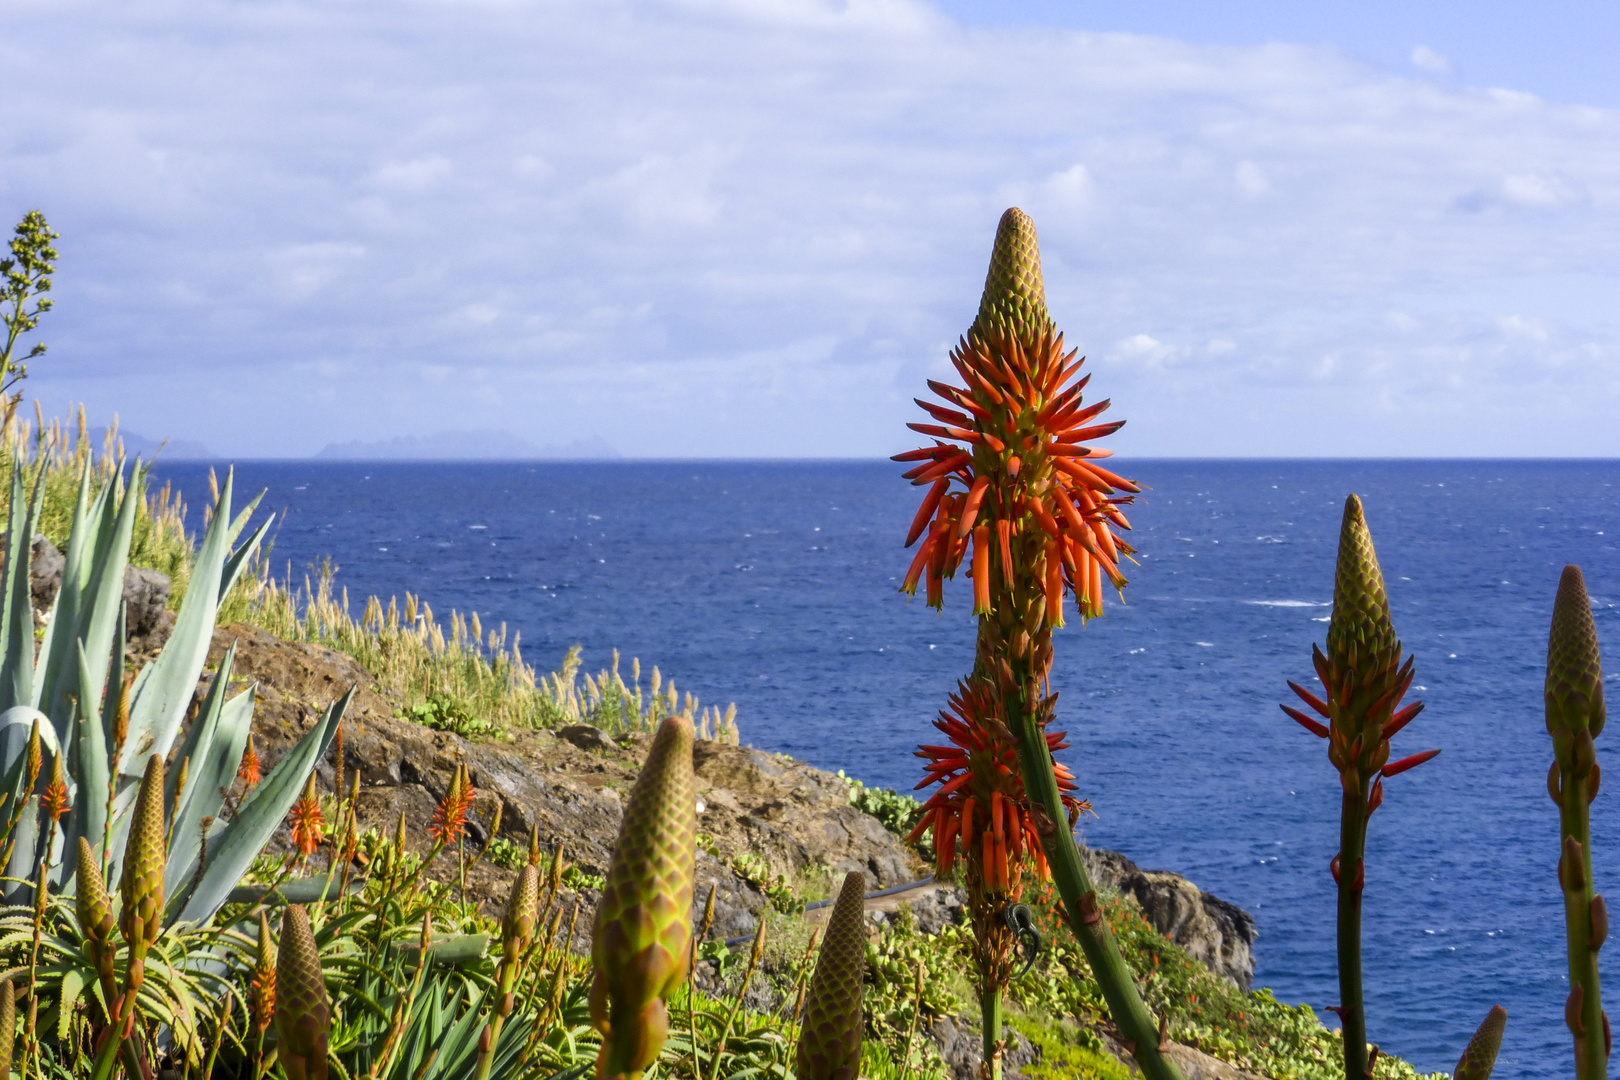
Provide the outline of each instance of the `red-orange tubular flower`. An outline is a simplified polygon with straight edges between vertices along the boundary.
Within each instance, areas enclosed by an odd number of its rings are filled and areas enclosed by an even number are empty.
[[[918,463],[904,475],[916,486],[928,487],[906,538],[907,548],[922,540],[901,588],[910,595],[925,580],[928,604],[942,606],[944,580],[953,576],[972,545],[976,614],[990,611],[993,576],[1007,582],[1020,570],[1044,588],[1046,616],[1060,626],[1063,585],[1074,591],[1082,618],[1100,616],[1103,578],[1119,590],[1127,584],[1119,563],[1134,550],[1115,530],[1131,528],[1122,510],[1142,488],[1099,464],[1113,452],[1087,444],[1118,431],[1124,421],[1098,422],[1111,401],[1086,405],[1082,394],[1090,376],[1078,377],[1084,359],[1064,349],[1063,337],[1047,317],[1032,226],[1021,212],[1011,210],[1002,225],[1012,242],[999,237],[979,317],[950,357],[963,386],[930,380],[928,385],[945,404],[915,399],[936,423],[912,423],[907,426],[935,440],[932,445],[897,455],[894,460]],[[1027,541],[1039,537],[1032,560]],[[1027,230],[1029,252],[1018,251]]]
[[[937,876],[944,877],[953,867],[959,842],[964,857],[981,872],[984,891],[998,895],[1017,895],[1023,855],[1029,854],[1039,880],[1049,880],[1050,874],[1025,793],[1016,742],[1005,725],[996,719],[992,690],[984,682],[961,683],[945,709],[934,724],[951,741],[946,745],[923,745],[915,755],[928,761],[925,778],[916,787],[939,784],[906,842],[916,842],[928,829],[933,829]],[[1091,804],[1069,794],[1076,786],[1072,773],[1059,762],[1053,767],[1072,826]],[[1066,749],[1064,732],[1044,732],[1050,751]]]

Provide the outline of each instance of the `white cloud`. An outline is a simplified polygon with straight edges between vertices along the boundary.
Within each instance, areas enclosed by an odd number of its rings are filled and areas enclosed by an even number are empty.
[[[1252,161],[1242,161],[1235,170],[1235,180],[1240,192],[1250,198],[1257,198],[1270,193],[1271,185],[1261,168]]]
[[[0,53],[13,89],[11,122],[0,135],[0,208],[14,217],[38,204],[63,234],[57,303],[42,329],[53,350],[31,379],[41,392],[121,410],[132,427],[256,453],[318,449],[341,422],[352,439],[398,434],[398,424],[522,426],[541,409],[630,452],[871,454],[897,449],[924,378],[946,373],[945,351],[973,316],[997,215],[1014,202],[1037,215],[1052,309],[1071,342],[1109,360],[1093,386],[1132,418],[1121,451],[1355,453],[1346,431],[1377,452],[1490,451],[1469,433],[1507,399],[1521,417],[1565,408],[1566,422],[1539,427],[1542,452],[1620,453],[1620,431],[1594,419],[1619,407],[1620,316],[1609,303],[1620,263],[1620,115],[1520,93],[1393,76],[1320,46],[1207,47],[1135,35],[965,28],[913,0],[566,0],[473,4],[290,1],[274,6],[81,1],[12,9]],[[211,396],[176,394],[201,371],[230,382]],[[1503,311],[1543,329],[1542,339],[1507,329]],[[1403,423],[1381,428],[1379,401],[1403,408]],[[1437,52],[1413,50],[1418,71],[1439,71]],[[304,385],[310,363],[324,364],[319,395]],[[1313,423],[1276,420],[1285,399]],[[1252,429],[1229,421],[1270,402]]]
[[[1411,50],[1410,60],[1413,65],[1423,71],[1438,74],[1451,73],[1452,65],[1447,57],[1425,45],[1418,45]]]

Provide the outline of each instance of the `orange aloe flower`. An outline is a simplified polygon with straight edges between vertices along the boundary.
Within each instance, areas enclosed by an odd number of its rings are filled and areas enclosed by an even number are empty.
[[[437,807],[428,831],[438,846],[449,847],[465,834],[467,817],[476,794],[469,777],[465,764],[458,764],[453,774],[450,786]]]
[[[52,779],[40,797],[40,809],[48,815],[52,824],[58,823],[70,808],[68,792],[63,774],[60,755],[53,758]]]
[[[324,838],[324,817],[315,788],[315,775],[311,771],[304,794],[296,801],[290,813],[292,824],[292,839],[301,856],[306,858],[314,853]]]
[[[1127,583],[1119,562],[1135,550],[1114,530],[1131,528],[1122,510],[1142,488],[1099,464],[1113,452],[1086,444],[1116,432],[1124,422],[1096,422],[1111,401],[1086,405],[1082,394],[1090,375],[1076,379],[1082,364],[1046,315],[1037,254],[1028,254],[1034,265],[1032,281],[1018,286],[1031,295],[1015,298],[1026,315],[1013,321],[1004,316],[1009,301],[991,302],[1006,289],[1006,269],[993,262],[981,316],[949,356],[964,386],[929,380],[929,386],[945,404],[915,399],[937,423],[912,423],[907,426],[935,440],[932,445],[897,455],[894,460],[919,463],[904,475],[916,486],[929,487],[906,537],[907,548],[923,539],[900,588],[911,595],[926,577],[928,605],[943,606],[943,580],[953,576],[972,546],[976,614],[990,611],[993,571],[1006,583],[1022,572],[1044,596],[1046,621],[1060,626],[1064,585],[1074,592],[1083,619],[1100,616],[1103,578],[1122,591]],[[1026,231],[1033,248],[1033,223],[1015,209],[1003,217],[1002,232]],[[1006,245],[998,234],[998,257]]]
[[[251,791],[261,780],[261,768],[259,759],[254,746],[253,738],[249,734],[246,750],[242,758],[236,775],[244,784],[245,790]]]
[[[931,827],[934,835],[937,875],[943,877],[953,868],[958,841],[970,868],[970,879],[979,875],[985,891],[997,895],[1015,895],[1020,881],[1022,856],[1029,853],[1040,881],[1051,877],[1026,797],[1016,743],[1007,727],[997,719],[992,688],[985,682],[962,683],[934,724],[950,741],[949,745],[923,745],[915,755],[928,760],[927,775],[916,787],[939,784],[906,842],[915,842]],[[1069,794],[1077,785],[1065,765],[1054,762],[1054,772],[1072,825],[1091,804]],[[1063,732],[1045,731],[1046,743],[1052,752],[1067,748]]]

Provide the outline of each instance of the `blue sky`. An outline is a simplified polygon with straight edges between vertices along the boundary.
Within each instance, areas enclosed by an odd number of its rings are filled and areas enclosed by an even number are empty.
[[[1114,440],[1121,455],[1620,455],[1620,86],[1613,74],[1620,14],[1595,4],[993,3],[976,0],[561,0],[475,3],[2,0],[0,58],[10,109],[0,132],[0,211],[11,221],[37,206],[63,235],[56,298],[28,390],[52,408],[77,400],[145,435],[202,441],[224,456],[302,456],[333,442],[453,429],[504,428],[541,445],[598,436],[635,457],[879,456],[908,446],[912,404],[973,315],[997,215],[1016,204],[1036,217],[1053,313],[1129,426]]]

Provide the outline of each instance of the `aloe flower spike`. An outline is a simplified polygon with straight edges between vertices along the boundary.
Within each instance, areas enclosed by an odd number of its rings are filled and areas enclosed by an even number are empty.
[[[668,1032],[667,996],[686,979],[691,941],[691,913],[694,872],[695,812],[692,757],[694,733],[690,717],[675,715],[663,719],[628,801],[596,917],[592,948],[595,975],[590,994],[591,1017],[603,1037],[597,1077],[636,1080],[657,1058]]]
[[[319,957],[306,911],[301,905],[289,905],[283,918],[276,972],[275,1021],[280,1038],[280,1060],[290,1080],[326,1080],[328,1043],[331,1017]]]
[[[1506,1024],[1507,1012],[1501,1005],[1494,1005],[1467,1045],[1453,1072],[1453,1080],[1489,1080],[1500,1046]]]
[[[1580,569],[1572,565],[1564,568],[1556,597],[1549,638],[1545,688],[1545,719],[1556,756],[1549,777],[1549,791],[1560,810],[1560,850],[1558,878],[1564,898],[1570,991],[1564,1015],[1572,1036],[1577,1080],[1605,1079],[1610,1048],[1610,1024],[1602,1007],[1598,955],[1607,933],[1607,912],[1602,896],[1594,891],[1589,806],[1601,782],[1593,740],[1602,730],[1606,719],[1600,654],[1591,607]]]
[[[120,929],[131,952],[126,979],[127,989],[132,993],[139,989],[144,979],[144,959],[147,949],[160,933],[164,894],[164,871],[166,863],[164,813],[164,765],[161,757],[154,754],[149,758],[137,798],[125,850],[120,888],[123,904],[120,920]]]
[[[864,910],[865,878],[860,872],[847,873],[831,914],[806,1001],[797,1054],[796,1075],[799,1080],[857,1080],[859,1074],[863,1020],[861,997],[866,941]]]
[[[78,840],[75,903],[77,921],[87,943],[90,957],[97,970],[105,1000],[110,1003],[117,994],[115,967],[116,945],[113,938],[115,926],[110,898],[106,890],[99,863],[87,839],[81,836]]]

